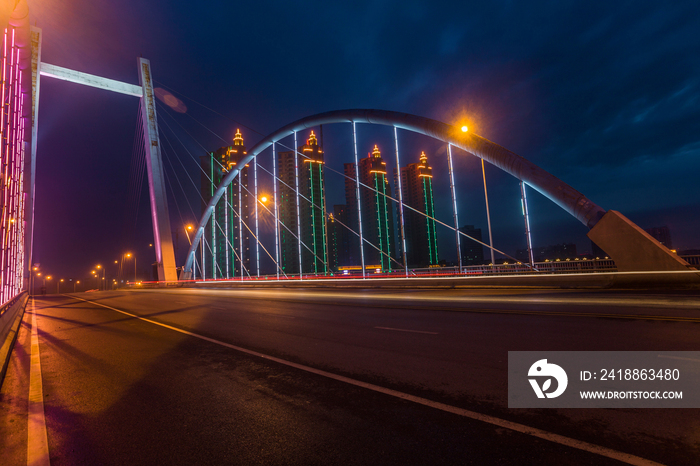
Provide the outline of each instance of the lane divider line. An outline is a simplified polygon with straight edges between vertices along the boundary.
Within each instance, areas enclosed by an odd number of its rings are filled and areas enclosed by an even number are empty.
[[[406,332],[425,334],[438,335],[438,332],[422,331],[405,329],[382,327],[376,326],[378,327],[374,327],[375,329],[379,329],[395,331]]]
[[[662,464],[640,457],[550,432],[492,416],[460,408],[361,381],[268,355],[188,331],[143,317],[109,306],[96,302],[73,296],[65,295],[74,299],[87,302],[171,330],[244,353],[338,381],[429,407],[518,432],[566,446],[609,458],[636,466],[663,466]]]
[[[39,344],[35,302],[32,297],[31,346],[30,369],[29,400],[28,405],[28,428],[27,461],[27,466],[45,466],[50,465],[46,424],[44,406],[44,400],[41,370],[40,351]]]

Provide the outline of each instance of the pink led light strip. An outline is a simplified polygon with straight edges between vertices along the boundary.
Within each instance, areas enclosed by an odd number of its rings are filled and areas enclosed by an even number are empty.
[[[0,179],[2,183],[1,204],[0,235],[2,242],[0,246],[0,303],[4,303],[22,290],[24,282],[24,244],[25,230],[24,219],[25,195],[22,188],[24,176],[23,172],[25,156],[24,140],[25,136],[25,120],[21,114],[25,100],[21,90],[23,72],[19,68],[20,50],[15,43],[15,30],[12,28],[11,44],[8,44],[8,32],[6,28],[3,35],[2,62],[2,81],[0,88]]]

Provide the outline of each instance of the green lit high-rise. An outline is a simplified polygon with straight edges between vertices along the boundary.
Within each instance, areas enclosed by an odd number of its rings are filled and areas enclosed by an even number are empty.
[[[438,265],[438,250],[432,180],[432,168],[428,164],[426,153],[422,152],[418,163],[413,163],[401,168],[401,180],[403,203],[416,210],[404,209],[404,227],[406,243],[406,252],[408,265],[412,267],[429,267]]]
[[[391,272],[393,268],[392,261],[395,255],[393,219],[393,212],[390,196],[390,188],[387,173],[386,163],[382,160],[380,149],[375,145],[373,151],[365,158],[359,159],[360,195],[360,202],[362,221],[363,238],[372,245],[364,244],[364,252],[365,264],[368,269],[377,268],[384,272]],[[346,197],[348,206],[357,206],[353,189],[346,189]],[[346,164],[346,173],[351,178],[347,181],[353,184],[355,176],[351,171],[355,164]],[[352,214],[351,225],[357,229],[357,215],[355,209],[349,208],[348,212]],[[359,257],[359,253],[354,256]]]
[[[232,146],[222,147],[206,156],[199,157],[202,169],[201,182],[202,210],[204,209],[225,176],[232,168],[240,168],[241,172],[227,188],[215,207],[210,221],[205,229],[202,272],[205,279],[227,279],[248,275],[250,270],[249,231],[247,227],[250,209],[248,190],[248,166],[242,167],[237,166],[247,153],[241,132],[237,130]]]
[[[329,270],[328,266],[327,227],[324,178],[324,154],[313,131],[305,143],[297,149],[297,167],[295,167],[295,151],[280,152],[278,162],[278,175],[280,179],[280,202],[279,219],[287,228],[280,228],[280,259],[282,270],[287,274],[298,274],[300,264],[299,243],[296,236],[297,231],[301,231],[301,272],[305,274],[327,274]],[[299,202],[299,211],[297,215],[296,200],[297,168],[298,170]]]

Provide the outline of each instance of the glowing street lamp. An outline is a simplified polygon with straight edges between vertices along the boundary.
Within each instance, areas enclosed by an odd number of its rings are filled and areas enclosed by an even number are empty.
[[[461,128],[461,131],[466,133],[467,131],[468,133],[468,127],[465,125],[464,124]]]
[[[194,227],[190,224],[189,224],[185,226],[185,231],[188,241],[191,247],[191,240],[189,235],[189,231],[190,232],[194,230]]]
[[[125,255],[126,258],[131,258],[133,255],[134,261],[134,282],[136,282],[136,260],[135,255],[132,254],[128,252]]]
[[[96,267],[99,271],[101,268],[102,274],[102,280],[105,280],[106,268],[103,268],[99,263]],[[106,291],[106,286],[104,288]],[[100,283],[100,287],[102,286]],[[98,275],[99,277],[99,272]]]

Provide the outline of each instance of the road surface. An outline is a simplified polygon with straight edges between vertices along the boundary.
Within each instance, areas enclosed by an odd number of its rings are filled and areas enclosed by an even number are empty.
[[[618,460],[641,464],[696,464],[700,455],[700,413],[691,409],[560,409],[532,410],[507,408],[507,352],[532,350],[679,351],[700,349],[700,296],[697,291],[667,293],[651,292],[538,290],[445,290],[433,291],[253,289],[239,290],[178,289],[106,292],[40,297],[30,300],[0,397],[0,449],[4,464],[27,464],[28,459],[47,458],[54,464],[621,464]],[[38,352],[46,444],[42,445],[40,423],[28,421],[31,386],[33,352]],[[35,329],[38,345],[32,347],[31,332]]]

